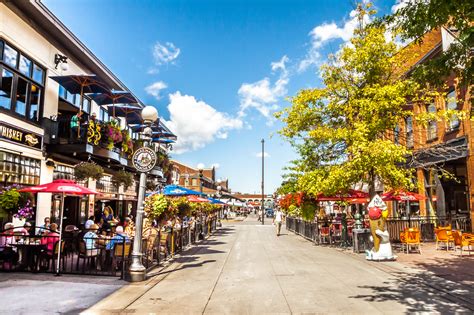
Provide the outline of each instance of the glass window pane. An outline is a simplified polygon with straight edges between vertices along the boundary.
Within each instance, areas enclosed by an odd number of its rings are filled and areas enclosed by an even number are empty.
[[[26,114],[26,109],[28,90],[28,82],[22,78],[18,78],[17,89],[17,97],[16,101],[15,110],[19,115],[25,116]]]
[[[0,40],[0,60],[3,60],[3,54],[4,42]]]
[[[67,97],[67,92],[65,88],[61,85],[59,85],[59,96],[64,99],[68,98]]]
[[[20,57],[19,67],[19,71],[23,74],[28,77],[30,77],[31,72],[31,68],[32,64],[31,60],[26,57],[22,55]]]
[[[41,96],[41,89],[37,86],[33,84],[31,86],[30,102],[29,119],[36,121],[38,121],[39,117],[39,112]]]
[[[456,96],[456,91],[454,90],[450,92],[449,92],[447,96],[447,109],[450,110],[457,110],[458,108]],[[460,123],[460,121],[458,117],[454,116],[455,117],[451,117],[451,119],[449,122],[449,127],[451,130],[456,129],[459,127]]]
[[[90,113],[90,100],[86,98],[84,98],[83,101],[82,111],[88,113]],[[78,100],[80,97],[80,95],[77,95]]]
[[[33,72],[32,79],[41,84],[43,84],[44,74],[44,72],[42,68],[35,64],[34,64],[33,68]]]
[[[5,109],[10,109],[11,107],[12,88],[13,74],[7,70],[3,69],[2,74],[1,84],[0,91],[0,107],[7,108]]]
[[[12,67],[16,68],[18,56],[18,52],[7,44],[5,44],[4,51],[4,62]]]

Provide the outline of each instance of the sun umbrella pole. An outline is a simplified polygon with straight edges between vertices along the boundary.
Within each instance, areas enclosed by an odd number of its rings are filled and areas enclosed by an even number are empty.
[[[56,275],[59,275],[60,273],[60,263],[62,239],[63,222],[64,210],[64,193],[62,193],[61,196],[61,201],[60,218],[59,237],[58,248],[58,252],[56,270]]]
[[[79,109],[79,113],[83,112],[82,111],[83,97],[83,87],[84,87],[82,83],[81,85],[80,100]],[[80,136],[80,132],[81,126],[79,121],[78,120],[79,128],[77,128],[78,132],[77,137],[79,138]]]

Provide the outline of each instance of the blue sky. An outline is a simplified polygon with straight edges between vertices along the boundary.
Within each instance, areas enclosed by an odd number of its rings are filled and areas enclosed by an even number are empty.
[[[206,166],[219,165],[216,177],[229,178],[232,191],[249,192],[260,192],[261,160],[257,155],[261,150],[261,138],[266,140],[266,193],[271,193],[279,186],[283,167],[296,156],[292,149],[275,133],[282,125],[272,118],[272,113],[288,105],[285,97],[295,95],[299,89],[320,86],[317,68],[325,59],[328,53],[336,52],[342,44],[350,38],[354,24],[351,13],[355,6],[353,0],[213,0],[121,1],[103,0],[44,0],[45,4],[145,103],[156,106],[161,116],[179,137],[172,157],[193,166],[203,162]],[[380,12],[389,13],[396,0],[379,0],[374,3]]]

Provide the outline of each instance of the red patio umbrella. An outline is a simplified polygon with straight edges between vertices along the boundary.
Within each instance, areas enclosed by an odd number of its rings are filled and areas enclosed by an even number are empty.
[[[191,195],[187,196],[188,201],[192,202],[203,203],[209,203],[210,201],[209,199],[201,197],[194,195]]]
[[[77,184],[75,181],[69,180],[59,179],[49,183],[31,187],[27,187],[19,190],[20,192],[41,193],[50,193],[61,194],[60,224],[59,233],[59,239],[57,263],[57,274],[59,274],[60,260],[61,249],[62,233],[62,229],[64,206],[64,199],[65,195],[80,195],[99,194],[94,190],[92,190]]]
[[[428,199],[425,196],[412,192],[401,190],[392,190],[390,191],[382,194],[382,200],[385,201],[417,201],[424,200]]]
[[[329,196],[327,196],[323,194],[318,195],[317,200],[318,201],[349,201],[354,200],[365,199],[369,198],[369,194],[365,192],[357,190],[351,189],[347,190],[349,191],[343,193],[339,193]]]

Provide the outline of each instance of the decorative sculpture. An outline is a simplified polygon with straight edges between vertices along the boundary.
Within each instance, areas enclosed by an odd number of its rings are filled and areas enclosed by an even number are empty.
[[[374,243],[374,247],[370,250],[366,251],[366,259],[369,260],[379,261],[390,260],[396,260],[397,257],[393,255],[388,231],[386,229],[386,220],[388,216],[388,212],[386,204],[382,200],[379,195],[375,195],[374,197],[368,205],[371,235],[371,239]]]

